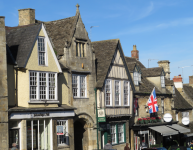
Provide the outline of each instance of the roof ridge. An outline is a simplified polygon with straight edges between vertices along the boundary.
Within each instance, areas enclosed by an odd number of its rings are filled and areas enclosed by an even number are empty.
[[[94,41],[90,43],[100,42],[113,41],[119,41],[121,39],[111,39],[107,40],[95,41]]]
[[[65,18],[57,20],[49,21],[46,22],[46,21],[42,23],[48,23],[52,22],[61,21],[75,17],[77,16],[73,16],[71,17]]]

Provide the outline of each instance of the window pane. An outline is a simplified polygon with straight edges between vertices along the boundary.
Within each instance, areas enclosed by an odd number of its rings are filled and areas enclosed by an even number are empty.
[[[85,76],[80,76],[80,96],[82,97],[86,97],[85,92]]]
[[[110,129],[111,133],[111,139],[112,143],[116,143],[116,125],[111,125]]]
[[[37,72],[30,72],[30,99],[36,99],[37,97],[37,92],[36,94],[37,90]]]
[[[119,142],[124,142],[124,125],[123,124],[119,124],[118,127],[118,132]]]
[[[40,99],[46,99],[46,73],[39,73],[39,80],[40,90],[39,88],[40,92],[39,90],[40,94]]]
[[[49,99],[55,99],[55,87],[56,89],[55,84],[55,74],[49,73]]]
[[[105,87],[105,99],[106,105],[110,105],[110,94],[111,96],[110,87],[110,80],[106,80]]]
[[[128,81],[125,81],[124,84],[124,105],[128,105],[128,97],[129,99],[128,95],[128,91],[129,93],[128,88]]]
[[[64,135],[57,135],[57,141],[58,145],[63,144],[68,144],[66,145],[70,144],[68,143],[67,128],[67,121],[65,120],[57,120],[57,125],[62,126],[63,126],[63,131]]]
[[[139,81],[138,72],[134,72],[134,84],[137,85],[139,84],[138,81],[139,83],[138,79]]]

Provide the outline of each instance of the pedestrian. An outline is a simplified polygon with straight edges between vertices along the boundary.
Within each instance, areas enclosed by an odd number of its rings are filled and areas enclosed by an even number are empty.
[[[191,150],[193,150],[193,139],[190,145]]]
[[[109,139],[108,142],[104,147],[104,149],[112,149],[111,141]]]
[[[12,147],[11,150],[17,150],[16,145],[16,143],[12,143]]]
[[[129,145],[128,147],[128,143],[126,143],[126,147],[125,145],[124,150],[130,150]]]

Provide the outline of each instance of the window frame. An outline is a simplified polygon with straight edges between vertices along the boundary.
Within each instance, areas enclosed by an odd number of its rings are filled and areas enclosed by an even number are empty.
[[[115,93],[114,91],[115,97],[114,101],[115,99],[114,103],[114,106],[121,106],[121,93],[122,95],[121,88],[121,81],[117,80],[114,81],[114,85]],[[119,104],[116,104],[116,82],[118,82],[119,90]]]
[[[134,71],[133,73],[133,77],[134,83],[137,87],[139,84],[139,78],[138,74],[140,74],[136,71]]]
[[[104,90],[105,96],[105,101],[104,99],[105,103],[105,106],[112,106],[112,80],[108,79],[106,79],[105,82],[105,92]],[[110,93],[110,103],[111,104],[107,105],[106,100],[106,83],[108,80],[110,84],[109,87],[110,85],[110,91],[109,89]]]
[[[165,88],[165,76],[163,75],[160,76],[161,82],[161,87],[164,88]]]
[[[69,140],[68,127],[68,120],[60,120],[56,120],[57,123],[56,123],[58,127],[58,122],[64,122],[65,121],[66,123],[66,133],[64,135],[57,135],[57,145],[60,146],[68,146],[69,144]],[[58,138],[59,136],[65,136],[66,140],[66,143],[60,143],[59,145],[58,140]],[[65,137],[63,137],[63,138],[64,138]]]
[[[72,89],[73,97],[76,98],[87,98],[87,75],[72,74]],[[84,77],[85,81],[85,96],[81,96],[81,82],[80,84],[81,80],[81,77]],[[74,87],[73,89],[73,76],[76,76],[77,78],[76,82],[77,80],[77,96],[74,96],[74,92],[73,91]]]
[[[124,102],[123,101],[124,105],[125,106],[131,106],[130,105],[130,81],[124,81],[123,84],[123,92],[124,96],[123,94],[124,100],[123,98]],[[126,105],[125,102],[125,83],[128,82],[127,85],[128,89],[128,93],[126,94],[128,94],[127,101],[128,104]]]
[[[37,44],[38,58],[38,65],[41,66],[48,66],[48,63],[47,58],[48,60],[47,55],[47,43],[46,45],[47,42],[46,37],[40,36],[38,36],[37,40]],[[44,52],[40,52],[39,49],[39,39],[44,39],[44,47],[45,51]],[[45,64],[40,64],[40,53],[44,53],[45,60]]]
[[[32,101],[57,101],[58,99],[58,80],[57,73],[55,72],[48,72],[38,71],[34,71],[30,70],[29,73],[29,100]],[[46,98],[44,99],[40,99],[40,73],[45,73],[46,75],[46,79],[45,77],[46,81],[45,81],[46,83]],[[50,89],[49,82],[49,74],[54,74],[55,78],[55,96],[54,94],[55,98],[53,99],[48,98],[50,97],[49,93],[50,93],[49,87]],[[31,85],[30,81],[31,83],[30,76],[31,78],[31,73],[35,73],[37,74],[36,81],[36,98],[34,99],[31,98]]]

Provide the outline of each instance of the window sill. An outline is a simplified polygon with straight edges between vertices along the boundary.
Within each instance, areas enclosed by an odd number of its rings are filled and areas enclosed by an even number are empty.
[[[58,105],[59,101],[57,100],[31,100],[27,102],[30,104],[38,104],[36,103],[41,104],[39,103],[43,104],[50,103],[48,104],[52,103],[56,104],[57,103]]]
[[[90,99],[87,97],[74,97],[74,99]]]
[[[64,145],[66,144],[62,145],[58,145],[58,149],[69,148],[71,147],[68,145]]]

